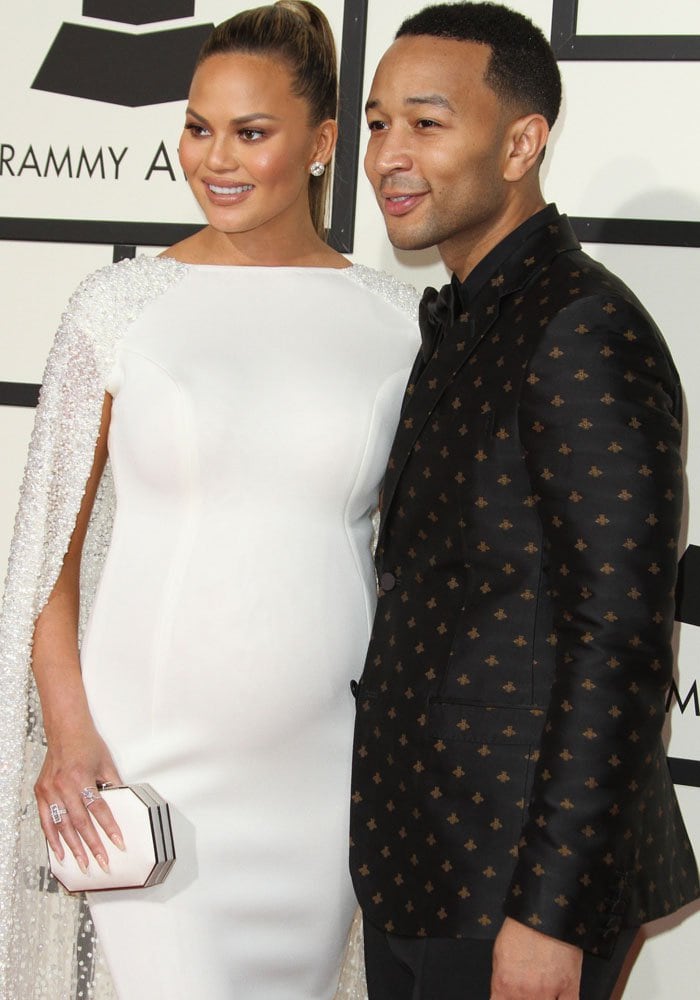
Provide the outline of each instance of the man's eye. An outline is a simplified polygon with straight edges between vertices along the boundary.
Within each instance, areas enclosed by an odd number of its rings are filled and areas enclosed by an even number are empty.
[[[380,120],[368,121],[368,128],[372,131],[378,131],[386,129],[386,123]]]
[[[424,128],[439,127],[439,123],[433,120],[429,119],[422,119],[417,122],[417,128]]]

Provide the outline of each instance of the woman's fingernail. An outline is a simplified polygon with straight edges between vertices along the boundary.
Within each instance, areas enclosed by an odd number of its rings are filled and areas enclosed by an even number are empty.
[[[115,845],[119,850],[123,852],[126,850],[125,845],[121,837],[117,834],[113,834],[110,838]]]
[[[76,858],[78,866],[83,874],[87,876],[88,870],[88,866],[87,862],[80,858]]]
[[[106,858],[103,855],[99,854],[94,856],[95,858],[101,868],[106,874],[110,873],[109,865]]]

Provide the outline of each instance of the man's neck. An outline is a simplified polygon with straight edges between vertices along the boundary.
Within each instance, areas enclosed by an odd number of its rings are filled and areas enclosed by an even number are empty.
[[[443,261],[449,270],[455,274],[460,282],[464,282],[473,269],[504,239],[522,224],[547,205],[539,189],[531,197],[506,206],[504,211],[496,220],[491,219],[480,229],[460,234],[442,243],[438,248]]]

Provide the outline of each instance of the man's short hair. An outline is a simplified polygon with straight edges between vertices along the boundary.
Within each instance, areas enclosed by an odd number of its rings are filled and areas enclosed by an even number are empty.
[[[542,115],[551,127],[556,120],[561,102],[561,80],[556,59],[549,43],[541,31],[525,16],[500,4],[488,2],[459,2],[432,5],[405,20],[397,31],[396,37],[425,35],[462,41],[470,41],[491,46],[491,56],[484,80],[504,103],[512,104],[520,114],[537,113]]]

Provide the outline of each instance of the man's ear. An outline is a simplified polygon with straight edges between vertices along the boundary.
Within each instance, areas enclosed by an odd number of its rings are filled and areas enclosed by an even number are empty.
[[[506,181],[513,182],[521,180],[527,173],[539,164],[549,136],[549,127],[545,118],[538,114],[530,114],[517,119],[511,124],[508,134],[507,155],[505,163],[503,176]]]

